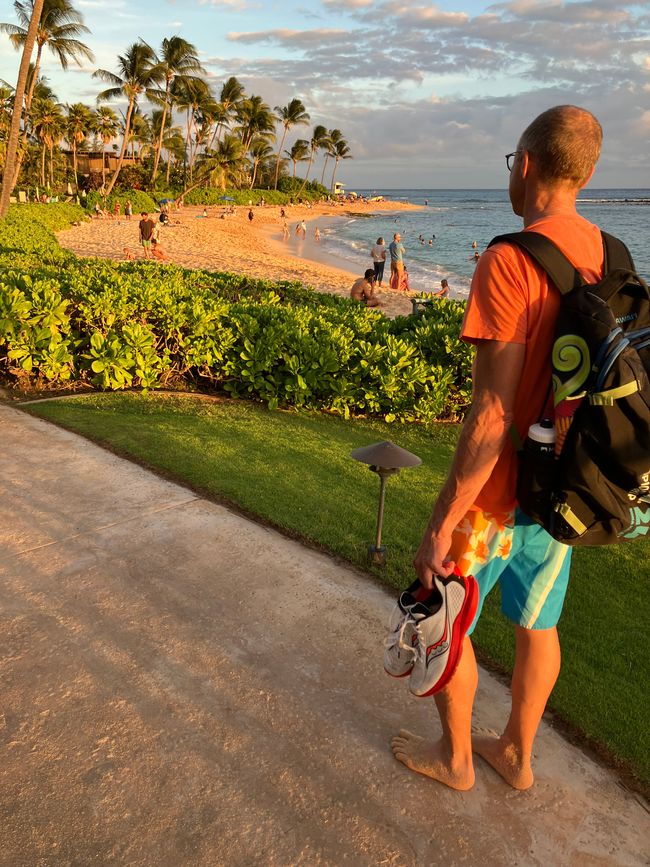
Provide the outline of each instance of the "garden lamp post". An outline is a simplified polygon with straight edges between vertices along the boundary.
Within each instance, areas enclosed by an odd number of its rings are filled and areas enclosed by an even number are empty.
[[[419,457],[389,441],[386,441],[355,449],[350,453],[354,459],[369,465],[369,469],[377,474],[380,480],[380,486],[375,545],[368,546],[368,558],[370,563],[383,566],[386,561],[386,549],[381,543],[384,509],[386,482],[389,476],[396,474],[402,468],[419,466],[422,462]]]

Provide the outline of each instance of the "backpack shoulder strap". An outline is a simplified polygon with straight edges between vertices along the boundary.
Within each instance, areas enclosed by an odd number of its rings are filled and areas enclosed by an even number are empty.
[[[513,243],[525,250],[546,272],[553,283],[563,295],[584,284],[584,280],[574,266],[552,241],[542,234],[530,231],[499,235],[493,238],[488,246],[498,243],[505,242]]]
[[[622,269],[631,271],[635,271],[634,263],[630,253],[626,245],[620,239],[605,232],[601,232],[604,250],[604,262],[603,273],[606,274],[615,269]]]

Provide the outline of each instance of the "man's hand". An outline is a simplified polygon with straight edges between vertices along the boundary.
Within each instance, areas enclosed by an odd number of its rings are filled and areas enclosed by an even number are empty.
[[[451,537],[435,533],[428,525],[413,561],[414,568],[421,584],[428,589],[432,589],[432,575],[436,574],[445,578],[452,573],[455,563],[446,560],[451,546]]]

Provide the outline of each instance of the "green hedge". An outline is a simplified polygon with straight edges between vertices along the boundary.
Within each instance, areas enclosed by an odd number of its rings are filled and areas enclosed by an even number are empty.
[[[109,196],[104,197],[97,191],[89,192],[86,198],[85,206],[88,211],[93,212],[97,201],[102,208],[112,212],[116,201],[120,202],[122,216],[124,213],[124,206],[127,200],[130,200],[133,206],[133,213],[138,214],[142,212],[146,212],[151,213],[158,207],[157,203],[150,194],[139,190],[128,190],[124,191],[113,191]]]
[[[184,201],[189,205],[216,205],[223,206],[230,203],[222,198],[226,196],[232,198],[235,205],[248,205],[250,201],[256,206],[263,198],[266,204],[277,205],[286,205],[291,197],[290,193],[272,190],[255,189],[249,190],[227,190],[223,191],[211,188],[197,188],[186,195]],[[311,201],[319,199],[321,195],[306,188],[300,198]]]
[[[471,352],[458,338],[463,309],[458,302],[440,301],[425,316],[390,319],[343,298],[315,293],[296,283],[252,280],[244,277],[142,262],[115,263],[103,260],[82,260],[62,251],[34,205],[32,218],[24,209],[12,211],[0,228],[0,370],[5,380],[29,388],[61,388],[79,381],[105,390],[135,386],[149,389],[181,382],[202,383],[233,396],[261,400],[271,407],[292,406],[325,409],[347,417],[351,414],[378,415],[389,421],[428,420],[461,415],[468,402]],[[16,244],[29,234],[30,252],[16,256]],[[69,223],[79,216],[79,208],[68,212]]]

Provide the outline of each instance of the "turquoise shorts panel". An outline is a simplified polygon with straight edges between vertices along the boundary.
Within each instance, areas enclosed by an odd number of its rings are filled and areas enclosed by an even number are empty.
[[[500,583],[502,612],[512,622],[527,629],[548,629],[556,626],[560,618],[568,585],[571,559],[571,548],[553,539],[546,531],[523,514],[520,509],[515,509],[514,522],[491,533],[487,543],[491,554],[479,561],[464,564],[468,574],[473,574],[478,583],[480,594],[477,613],[468,633],[472,632],[480,615],[485,598],[496,583]],[[509,548],[508,554],[505,558],[502,552]]]

